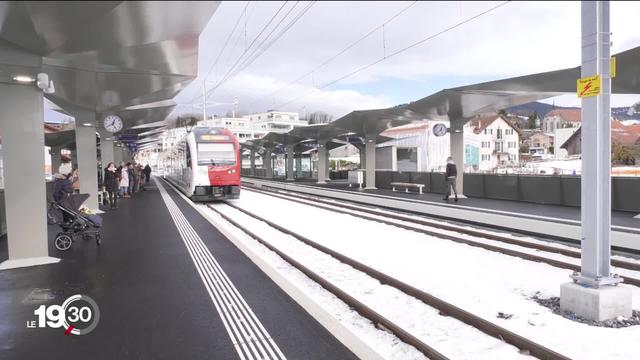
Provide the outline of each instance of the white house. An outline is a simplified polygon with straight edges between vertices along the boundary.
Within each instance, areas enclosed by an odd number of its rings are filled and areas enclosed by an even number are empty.
[[[519,132],[508,120],[497,114],[496,113],[479,115],[471,120],[468,127],[464,127],[478,136],[473,139],[480,142],[478,168],[481,171],[491,171],[501,166],[517,165],[519,162]]]
[[[296,127],[303,126],[307,126],[307,122],[300,120],[298,113],[288,112],[268,111],[270,112],[247,115],[239,118],[216,117],[199,122],[200,125],[209,126],[223,127],[228,129],[234,133],[240,142],[260,138],[269,132],[285,133]]]
[[[443,123],[448,127],[449,121],[433,121],[429,120],[421,123],[413,124],[392,128],[385,131],[381,135],[395,139],[377,145],[376,156],[377,169],[381,169],[397,171],[415,171],[419,172],[442,171],[446,165],[446,160],[449,155],[449,135],[438,137],[433,134],[433,126],[437,123]]]

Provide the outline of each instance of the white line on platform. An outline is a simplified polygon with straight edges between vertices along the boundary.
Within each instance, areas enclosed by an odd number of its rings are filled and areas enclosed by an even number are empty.
[[[32,266],[45,265],[50,264],[57,263],[61,260],[58,258],[50,257],[38,257],[19,259],[11,260],[7,260],[1,263],[0,264],[0,270],[5,270]]]
[[[201,278],[236,350],[241,359],[286,359],[271,337],[206,246],[168,193],[164,186],[156,179],[155,180],[162,197]]]

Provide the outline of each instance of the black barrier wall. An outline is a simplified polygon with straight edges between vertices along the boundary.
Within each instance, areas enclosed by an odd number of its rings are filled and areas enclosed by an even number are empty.
[[[576,207],[580,206],[581,192],[581,181],[580,176],[524,175],[478,174],[464,174],[464,194],[469,197],[519,201],[546,204],[570,206]],[[443,173],[394,172],[390,171],[376,171],[376,187],[383,189],[391,189],[391,182],[407,182],[425,184],[424,192],[439,193],[444,194],[446,187]],[[640,178],[628,177],[612,177],[612,208],[617,211],[640,212]]]

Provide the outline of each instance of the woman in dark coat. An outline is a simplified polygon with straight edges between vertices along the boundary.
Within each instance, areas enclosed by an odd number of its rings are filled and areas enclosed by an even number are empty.
[[[104,184],[109,196],[110,207],[113,209],[117,209],[117,193],[119,189],[118,179],[118,175],[117,170],[114,163],[110,162],[104,171]]]

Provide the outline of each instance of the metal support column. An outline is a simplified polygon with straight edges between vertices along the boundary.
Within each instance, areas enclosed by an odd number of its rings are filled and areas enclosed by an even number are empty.
[[[95,124],[95,113],[83,113],[81,114],[75,114],[76,128],[76,134],[77,162],[79,173],[80,189],[80,193],[89,194],[90,196],[83,205],[91,209],[99,210],[98,203],[98,188],[97,163],[96,126],[84,126],[83,123],[90,123]]]
[[[610,67],[610,18],[608,1],[600,1],[594,2],[582,1],[582,58],[581,77],[600,75],[601,87],[600,95],[582,98],[582,166],[581,189],[582,249],[581,272],[575,275],[575,279],[578,283],[592,287],[620,282],[619,278],[611,277],[610,270],[611,185],[610,169],[611,165],[611,119],[610,98],[611,90]]]
[[[101,162],[102,168],[106,168],[109,162],[115,162],[114,145],[112,134],[107,132],[100,132],[100,140]],[[118,166],[116,163],[116,167]]]
[[[464,121],[451,119],[450,124],[450,155],[455,163],[457,170],[456,187],[458,195],[458,198],[465,198],[464,193],[464,159],[465,155],[464,138],[463,125],[464,127]]]
[[[376,184],[375,180],[376,172],[376,142],[375,135],[367,135],[365,138],[365,154],[366,160],[365,185],[365,189],[376,189]]]
[[[250,150],[250,174],[251,176],[255,176],[255,157],[256,153],[255,150]]]
[[[294,175],[294,147],[293,145],[290,145],[286,146],[286,181],[293,181],[295,180]]]
[[[297,174],[297,178],[301,178],[303,177],[302,172],[302,154],[299,154],[297,158],[295,158],[295,173]]]
[[[44,172],[45,166],[44,154],[43,99],[42,91],[33,84],[22,85],[14,84],[0,84],[0,134],[2,142],[5,205],[9,260],[0,265],[0,269],[49,263],[58,261],[48,257],[48,246],[46,208],[46,193]]]
[[[125,161],[124,160],[123,151],[122,153],[122,148],[114,144],[114,150],[113,148],[114,156],[114,160],[116,167],[120,166],[121,162]]]
[[[327,164],[327,140],[318,140],[317,148],[318,154],[318,173],[317,184],[326,184]]]
[[[263,167],[265,170],[265,177],[268,178],[273,178],[272,159],[272,151],[267,149],[266,149],[263,154]]]
[[[355,145],[354,145],[359,151],[360,166],[358,167],[361,169],[365,169],[366,167],[366,152],[365,145],[363,144],[357,144]]]

